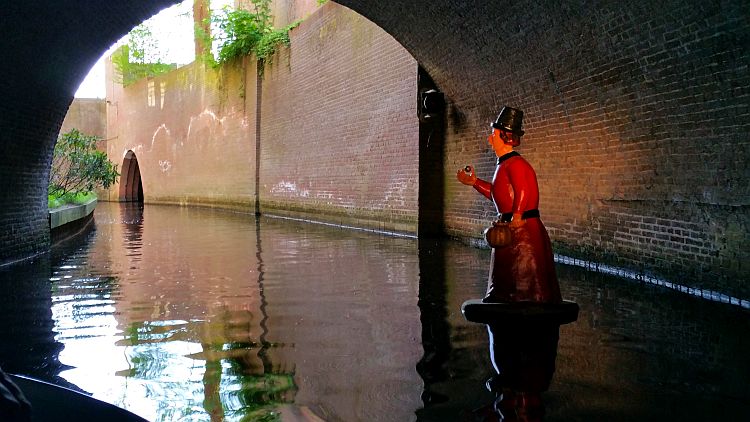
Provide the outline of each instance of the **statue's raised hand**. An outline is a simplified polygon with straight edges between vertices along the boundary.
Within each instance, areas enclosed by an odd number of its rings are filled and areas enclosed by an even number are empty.
[[[461,183],[469,186],[473,186],[476,182],[477,178],[475,173],[473,167],[468,165],[463,168],[458,170],[457,174],[457,178]]]

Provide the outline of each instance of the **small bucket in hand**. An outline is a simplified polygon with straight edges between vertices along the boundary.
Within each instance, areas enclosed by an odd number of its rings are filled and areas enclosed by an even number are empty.
[[[494,222],[492,226],[486,229],[484,232],[485,239],[491,248],[502,248],[510,245],[512,241],[510,226],[508,222],[502,222],[498,220]]]

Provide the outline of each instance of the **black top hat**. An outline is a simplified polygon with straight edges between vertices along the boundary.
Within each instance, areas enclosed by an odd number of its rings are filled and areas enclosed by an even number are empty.
[[[507,131],[520,136],[525,133],[522,129],[523,111],[510,107],[504,106],[500,112],[495,122],[491,123],[491,127],[502,130]]]

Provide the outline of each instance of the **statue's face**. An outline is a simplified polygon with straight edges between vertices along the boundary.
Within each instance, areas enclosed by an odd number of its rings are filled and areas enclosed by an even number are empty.
[[[496,138],[498,138],[497,132],[498,133],[499,132],[498,130],[493,128],[490,133],[487,140],[489,145],[494,149],[494,143],[496,142]]]
[[[511,145],[505,143],[505,139],[506,140],[510,141],[510,135],[498,129],[493,128],[492,131],[488,137],[488,142],[491,147],[497,156],[499,157],[509,152],[513,149]]]

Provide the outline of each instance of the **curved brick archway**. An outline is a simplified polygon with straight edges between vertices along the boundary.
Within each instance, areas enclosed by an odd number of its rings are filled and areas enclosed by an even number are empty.
[[[552,235],[563,250],[593,250],[599,258],[621,260],[631,266],[679,271],[688,266],[722,281],[722,290],[738,296],[750,297],[750,289],[743,281],[750,276],[748,248],[750,203],[747,132],[750,127],[750,3],[738,0],[645,2],[637,0],[593,3],[582,1],[537,3],[437,0],[428,7],[413,1],[374,2],[365,0],[339,0],[341,4],[365,16],[401,42],[449,99],[444,157],[446,180],[451,180],[452,167],[474,161],[480,174],[492,173],[492,165],[482,140],[488,122],[504,103],[526,110],[526,137],[520,151],[536,166],[542,188],[542,212]],[[0,63],[2,105],[0,109],[0,154],[7,158],[0,166],[4,205],[0,213],[0,264],[42,252],[48,247],[44,193],[54,139],[77,86],[96,59],[114,40],[173,0],[133,0],[126,2],[36,1],[7,4],[0,27],[7,36],[0,41],[7,58]],[[465,236],[480,229],[491,210],[477,202],[473,193],[447,181],[445,188],[445,229],[450,234]]]
[[[120,202],[144,202],[144,197],[140,170],[137,158],[133,151],[128,151],[123,160],[118,198]]]
[[[28,2],[12,2],[3,6],[3,18],[0,22],[0,31],[6,35],[0,42],[7,59],[0,61],[0,95],[3,99],[0,109],[0,154],[7,159],[0,165],[0,197],[3,203],[0,213],[0,265],[30,257],[49,250],[49,229],[47,219],[46,188],[54,143],[76,89],[91,67],[106,49],[136,25],[164,8],[178,2],[173,0],[134,0],[123,2],[93,2],[78,0],[66,2],[37,0]]]

